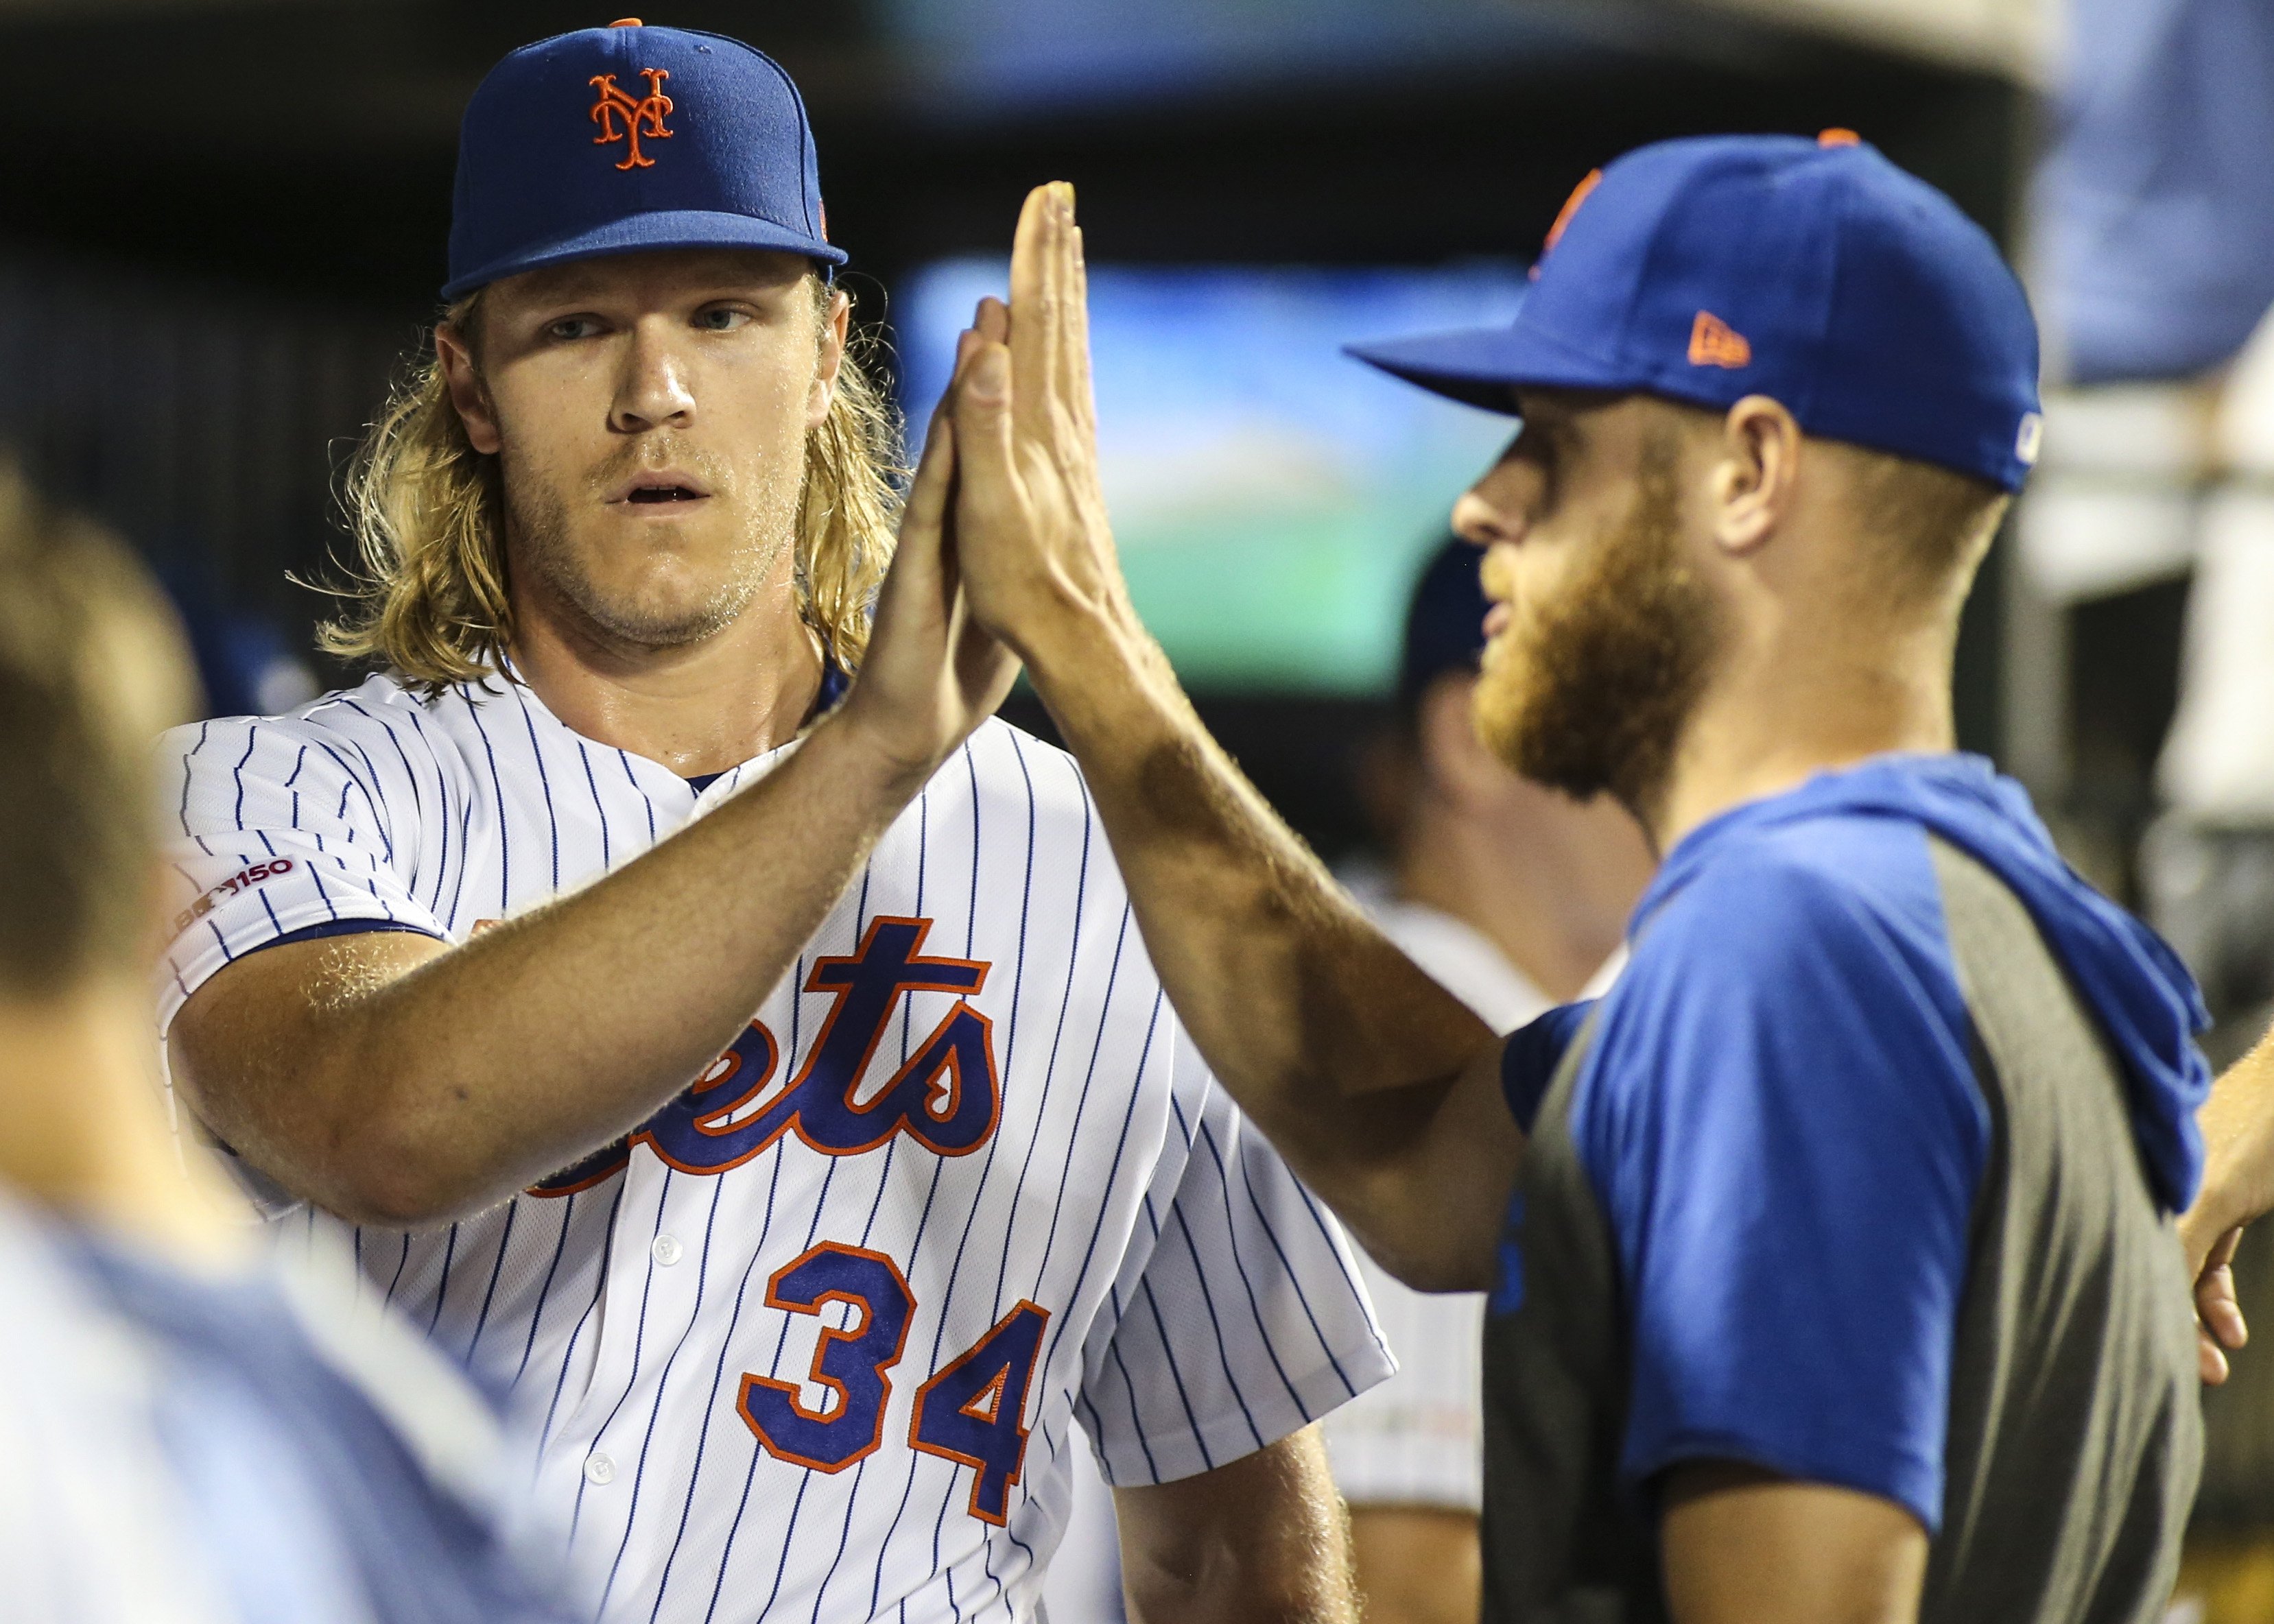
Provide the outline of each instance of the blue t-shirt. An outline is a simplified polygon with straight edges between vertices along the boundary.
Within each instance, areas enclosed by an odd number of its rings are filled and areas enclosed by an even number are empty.
[[[1569,1131],[1614,1237],[1634,1361],[1621,1477],[1637,1486],[1683,1460],[1724,1459],[1886,1497],[1938,1529],[1957,1315],[1965,1287],[1972,1210],[1992,1130],[1970,1058],[1970,1034],[1930,853],[1931,830],[1987,862],[2021,897],[2126,1062],[2136,1130],[2168,1205],[2182,1205],[2195,1175],[2191,1114],[2208,1078],[2188,1040],[2201,1006],[2170,952],[2061,865],[2018,790],[1969,757],[1886,757],[1723,815],[1680,842],[1635,914],[1630,965],[1606,999],[1572,1095]],[[1573,1005],[1512,1037],[1502,1065],[1511,1108],[1527,1126],[1553,1067],[1587,1011]]]

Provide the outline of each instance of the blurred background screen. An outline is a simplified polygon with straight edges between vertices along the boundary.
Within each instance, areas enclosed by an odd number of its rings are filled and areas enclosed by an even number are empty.
[[[1423,557],[1444,535],[1450,499],[1489,463],[1512,432],[1513,420],[1451,403],[1385,377],[1342,354],[1345,342],[1510,318],[1525,281],[1520,266],[1489,262],[1437,270],[1098,266],[1090,276],[1092,335],[1104,489],[1137,606],[1186,682],[1204,688],[1377,695],[1392,681],[1405,591]],[[904,401],[911,425],[921,425],[943,391],[956,339],[981,296],[1005,293],[1003,261],[963,257],[928,265],[910,278],[894,307]]]

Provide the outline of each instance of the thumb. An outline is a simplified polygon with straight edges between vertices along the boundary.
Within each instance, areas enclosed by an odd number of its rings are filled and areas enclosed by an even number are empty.
[[[944,409],[934,415],[928,428],[925,443],[903,508],[900,544],[903,548],[912,543],[937,548],[945,521],[956,463],[953,423]]]
[[[934,416],[903,509],[892,560],[879,592],[873,620],[877,634],[915,617],[912,627],[937,613],[944,573],[943,535],[954,479],[955,460],[953,427],[944,412]],[[879,640],[872,635],[871,653]]]

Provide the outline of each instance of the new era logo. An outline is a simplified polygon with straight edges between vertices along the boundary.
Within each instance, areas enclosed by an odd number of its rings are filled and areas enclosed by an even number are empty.
[[[1687,357],[1693,365],[1709,365],[1738,370],[1750,365],[1753,357],[1749,340],[1711,312],[1700,310],[1695,318]]]

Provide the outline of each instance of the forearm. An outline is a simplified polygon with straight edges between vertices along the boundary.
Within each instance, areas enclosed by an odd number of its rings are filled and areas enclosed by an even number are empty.
[[[779,981],[921,779],[832,721],[817,729],[788,760],[757,785],[600,882],[390,976],[357,960],[354,938],[279,951],[318,953],[320,970],[278,989],[255,956],[216,977],[184,1013],[188,1085],[207,1117],[242,1153],[291,1189],[347,1215],[407,1224],[439,1222],[493,1203],[627,1132],[680,1091],[730,1044]]]
[[[1088,777],[1155,964],[1182,1020],[1220,1079],[1306,1179],[1365,1232],[1374,1209],[1397,1199],[1383,1185],[1411,1172],[1455,1079],[1495,1041],[1486,1026],[1381,935],[1206,733],[1150,637],[1124,612],[1094,615],[1032,644],[1030,669],[1038,691]]]
[[[1384,1267],[1425,1289],[1459,1289],[1487,1277],[1521,1141],[1498,1093],[1493,1034],[1372,927],[1207,734],[1126,600],[1096,469],[1083,272],[1069,188],[1050,187],[1030,194],[1013,249],[1012,310],[983,301],[950,396],[961,474],[956,508],[960,553],[980,620],[1018,653],[1086,773],[1155,966],[1182,1020],[1217,1076],[1293,1167],[1354,1229]]]
[[[1309,1427],[1227,1465],[1175,1483],[1116,1492],[1117,1518],[1120,1525],[1125,1594],[1131,1624],[1357,1624],[1359,1612],[1351,1564],[1347,1519],[1314,1427]]]
[[[1789,1479],[1734,1462],[1704,1462],[1679,1465],[1668,1474],[1660,1537],[1668,1611],[1675,1624],[1916,1624],[1929,1548],[1925,1531],[1909,1514],[1891,1501],[1852,1490]]]
[[[2274,1033],[2220,1076],[2196,1118],[2204,1140],[2206,1161],[2202,1188],[2187,1222],[2209,1237],[2253,1221],[2274,1207]]]

